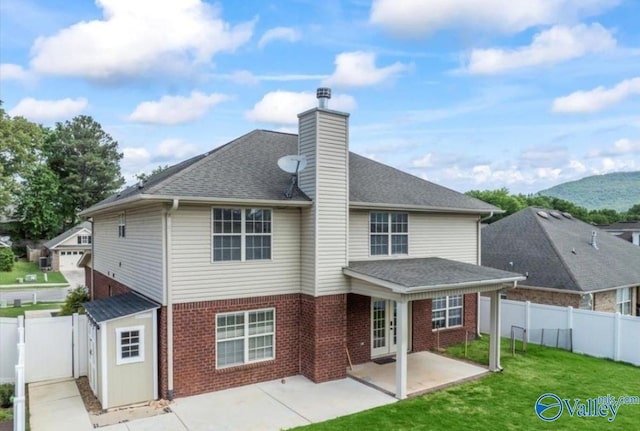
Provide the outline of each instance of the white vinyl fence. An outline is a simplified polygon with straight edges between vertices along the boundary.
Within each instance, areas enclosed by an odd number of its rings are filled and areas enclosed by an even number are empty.
[[[26,390],[25,367],[25,340],[24,319],[21,315],[17,320],[17,328],[16,330],[18,343],[16,344],[17,360],[14,370],[15,381],[13,407],[13,431],[24,431],[26,423]]]
[[[76,378],[83,375],[87,375],[87,316],[75,314],[71,316],[48,317],[40,318],[29,318],[24,320],[25,351],[26,355],[25,368],[26,383],[69,377]],[[19,357],[16,347],[18,343],[18,318],[0,318],[0,383],[15,383],[15,377],[14,366],[18,363]]]
[[[572,307],[562,307],[502,299],[501,304],[501,336],[510,338],[512,325],[526,329],[527,341],[536,344],[555,345],[560,344],[574,352],[631,363],[640,366],[640,317],[624,316],[619,313],[610,313],[576,309]],[[489,333],[489,320],[490,298],[481,296],[480,324],[481,332]]]

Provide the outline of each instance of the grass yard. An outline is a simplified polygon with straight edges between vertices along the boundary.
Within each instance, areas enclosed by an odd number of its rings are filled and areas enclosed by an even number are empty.
[[[0,285],[12,284],[16,284],[16,278],[24,278],[28,274],[37,274],[37,282],[26,282],[22,284],[27,287],[31,284],[39,283],[37,284],[45,283],[44,278],[44,273],[40,271],[38,266],[35,262],[19,261],[14,264],[13,270],[10,272],[0,272]],[[67,281],[60,272],[46,272],[48,280],[46,284],[63,283],[67,283]]]
[[[621,405],[613,422],[601,417],[571,417],[565,408],[563,413],[555,422],[545,422],[537,417],[534,406],[539,396],[546,393],[554,393],[562,399],[569,399],[573,408],[574,398],[587,399],[610,394],[614,396],[640,396],[640,367],[570,353],[566,351],[528,344],[527,353],[511,357],[508,340],[502,339],[502,360],[503,372],[488,375],[476,381],[466,383],[419,397],[333,420],[300,428],[308,431],[331,430],[441,430],[445,429],[462,430],[565,430],[640,429],[640,405]],[[488,364],[488,335],[481,340],[472,342],[469,348],[469,358],[483,364]],[[446,354],[457,357],[464,357],[464,345],[449,348]]]
[[[35,305],[31,304],[20,307],[14,307],[10,305],[6,308],[0,308],[0,317],[16,317],[22,315],[24,315],[25,311],[42,310],[58,309],[62,307],[64,303],[51,303],[39,303]]]

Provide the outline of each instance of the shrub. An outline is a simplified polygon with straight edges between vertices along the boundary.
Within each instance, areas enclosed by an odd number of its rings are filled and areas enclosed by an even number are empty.
[[[15,260],[15,255],[10,247],[0,247],[0,271],[10,272],[13,268]]]
[[[84,307],[83,309],[82,303],[90,301],[90,297],[87,288],[81,286],[69,291],[64,304],[61,310],[60,315],[71,315],[74,313],[80,313],[84,312]]]
[[[0,407],[5,408],[11,407],[13,403],[14,385],[9,383],[4,384],[0,385]]]

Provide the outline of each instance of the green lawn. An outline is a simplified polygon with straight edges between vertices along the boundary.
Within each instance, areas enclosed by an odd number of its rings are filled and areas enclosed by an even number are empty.
[[[40,271],[38,265],[33,262],[20,261],[15,263],[12,272],[0,272],[0,285],[11,284],[16,284],[16,278],[23,278],[28,274],[37,274],[37,282],[31,283],[24,282],[23,285],[27,288],[30,284],[39,283],[45,283],[44,278],[44,273]],[[67,281],[60,272],[46,272],[48,280],[47,283],[53,284],[54,283],[67,283]]]
[[[20,307],[14,307],[9,303],[7,308],[0,308],[0,317],[16,317],[24,314],[25,311],[40,310],[58,309],[62,307],[63,303],[52,303],[49,302],[45,303],[39,303],[35,305],[31,304]]]
[[[640,405],[624,405],[619,408],[615,420],[611,423],[600,417],[571,417],[566,408],[560,418],[553,422],[545,422],[537,417],[534,406],[538,396],[547,393],[554,393],[562,399],[569,399],[573,408],[574,398],[587,399],[610,394],[616,397],[623,395],[640,397],[640,367],[574,354],[566,351],[529,344],[526,355],[511,356],[507,340],[502,340],[502,373],[493,373],[475,381],[462,384],[419,397],[303,428],[307,430],[430,430],[565,430],[640,429]],[[488,335],[481,340],[474,341],[469,347],[469,358],[488,365]],[[459,357],[464,357],[464,345],[449,348],[447,354]]]

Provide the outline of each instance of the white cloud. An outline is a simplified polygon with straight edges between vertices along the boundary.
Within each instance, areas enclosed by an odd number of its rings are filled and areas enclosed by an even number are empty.
[[[417,37],[448,28],[460,28],[466,31],[475,29],[506,33],[516,33],[535,26],[574,22],[579,18],[597,14],[619,3],[619,0],[511,0],[507,2],[503,0],[458,0],[454,1],[448,0],[377,0],[373,2],[370,14],[370,22],[380,26],[391,33],[403,37]]]
[[[408,69],[408,65],[397,62],[389,66],[377,68],[375,64],[376,56],[373,52],[369,52],[356,51],[342,53],[337,55],[335,60],[336,70],[331,76],[324,80],[324,85],[332,85],[348,87],[365,86],[378,84],[387,80],[392,79]]]
[[[587,167],[581,162],[577,160],[571,160],[569,163],[568,167],[578,173],[581,174],[587,171]]]
[[[208,63],[213,55],[222,51],[233,51],[251,38],[255,20],[232,26],[220,18],[220,8],[197,0],[168,1],[146,0],[127,1],[117,0],[96,0],[97,6],[103,10],[103,19],[80,22],[61,30],[53,36],[38,38],[33,45],[31,65],[35,71],[48,74],[75,76],[98,80],[105,80],[153,74],[169,70],[189,70],[192,66]]]
[[[208,109],[220,103],[229,99],[230,97],[224,94],[214,93],[208,95],[194,91],[189,97],[177,96],[164,96],[158,101],[147,101],[140,103],[128,117],[130,121],[146,123],[172,125],[190,122],[199,119],[206,113]]]
[[[258,47],[262,49],[269,43],[274,41],[279,40],[290,42],[295,42],[300,40],[301,36],[300,32],[295,29],[288,27],[276,27],[266,31],[261,38],[258,43]]]
[[[433,160],[432,162],[433,154],[431,153],[427,153],[426,155],[420,158],[416,159],[411,162],[411,166],[413,167],[420,168],[425,168],[433,166]]]
[[[186,142],[181,139],[166,139],[159,144],[155,152],[154,160],[173,160],[178,161],[198,154],[199,149],[196,145]]]
[[[610,149],[591,150],[587,155],[592,158],[605,157],[614,157],[638,154],[640,155],[640,140],[633,141],[627,138],[623,138],[616,141]]]
[[[35,122],[45,122],[69,119],[79,114],[87,107],[88,103],[87,98],[79,98],[73,99],[67,98],[59,100],[39,100],[32,98],[24,98],[18,102],[18,104],[7,113],[11,116],[21,116]]]
[[[494,74],[516,69],[544,65],[548,65],[580,57],[590,53],[603,51],[615,47],[616,43],[615,39],[608,30],[596,23],[589,26],[582,24],[572,27],[556,26],[535,35],[530,45],[514,49],[474,49],[470,54],[467,71],[473,74]]]
[[[245,113],[246,118],[252,121],[279,124],[293,124],[297,123],[297,115],[318,105],[315,93],[303,92],[273,91],[266,94],[260,101],[255,104],[253,108]],[[356,108],[356,100],[351,96],[342,94],[332,96],[329,102],[329,108],[344,111],[350,111]]]
[[[26,80],[30,78],[30,73],[21,66],[16,64],[8,63],[0,64],[0,80],[4,81],[7,80],[13,80],[22,81]]]
[[[634,78],[625,80],[619,83],[610,89],[600,86],[588,91],[579,91],[572,93],[567,96],[556,98],[553,103],[552,108],[552,112],[563,113],[586,113],[597,112],[617,103],[632,95],[640,95],[640,76]]]

